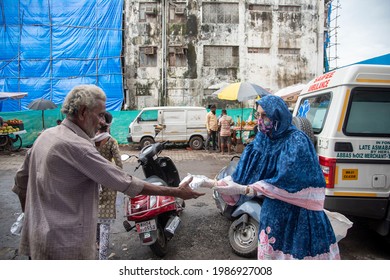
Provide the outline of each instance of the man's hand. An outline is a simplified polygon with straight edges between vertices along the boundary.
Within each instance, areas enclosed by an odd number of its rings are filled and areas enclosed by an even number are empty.
[[[233,181],[231,177],[232,176],[228,176],[222,179],[227,185],[225,186],[217,186],[213,187],[213,189],[221,194],[226,195],[245,195],[247,192],[247,186],[241,185],[234,182]]]
[[[193,179],[193,177],[190,177],[189,179],[180,184],[178,188],[177,187],[178,192],[177,196],[185,200],[190,199],[195,199],[201,196],[205,195],[205,193],[201,193],[193,191],[189,185],[190,183]]]

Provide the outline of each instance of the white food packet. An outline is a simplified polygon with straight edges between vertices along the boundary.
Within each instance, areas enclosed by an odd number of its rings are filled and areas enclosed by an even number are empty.
[[[211,188],[215,185],[215,180],[209,178],[203,175],[193,175],[188,173],[187,176],[179,183],[181,184],[186,181],[191,177],[193,177],[193,179],[190,183],[189,186],[194,190],[200,187]]]

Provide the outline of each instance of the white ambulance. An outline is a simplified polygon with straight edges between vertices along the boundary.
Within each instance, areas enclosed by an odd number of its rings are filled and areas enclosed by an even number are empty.
[[[366,219],[372,228],[382,235],[387,235],[390,231],[390,72],[390,66],[376,65],[351,65],[322,75],[312,80],[301,92],[292,115],[307,118],[311,123],[315,138],[315,145],[326,180],[326,191],[325,208],[329,210]]]

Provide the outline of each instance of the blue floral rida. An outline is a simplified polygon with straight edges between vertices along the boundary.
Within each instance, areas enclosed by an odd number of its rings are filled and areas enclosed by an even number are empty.
[[[325,182],[313,144],[307,136],[291,124],[292,116],[284,102],[281,98],[274,96],[265,96],[258,101],[259,105],[263,108],[267,116],[272,122],[273,126],[267,134],[257,133],[255,140],[248,145],[242,155],[236,171],[232,176],[235,182],[245,185],[249,184],[266,196],[261,209],[258,254],[258,259],[340,259],[339,250],[332,227],[323,209],[323,204],[325,196]]]

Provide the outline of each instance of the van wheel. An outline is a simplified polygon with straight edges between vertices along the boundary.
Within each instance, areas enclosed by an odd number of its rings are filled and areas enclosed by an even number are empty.
[[[140,145],[141,149],[145,147],[154,143],[155,143],[154,139],[151,137],[145,137],[140,141]]]
[[[313,131],[312,126],[310,122],[307,118],[301,117],[296,117],[293,117],[292,124],[296,126],[298,129],[302,131],[309,137],[313,144],[315,144],[315,140]]]
[[[199,136],[194,136],[190,139],[189,144],[190,148],[194,150],[198,150],[202,149],[203,145],[203,138]]]

